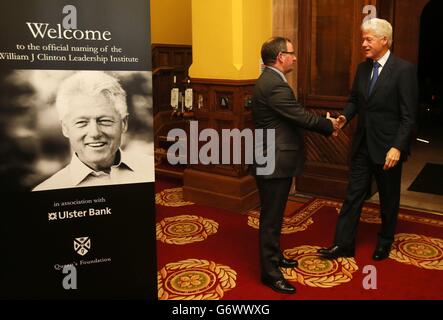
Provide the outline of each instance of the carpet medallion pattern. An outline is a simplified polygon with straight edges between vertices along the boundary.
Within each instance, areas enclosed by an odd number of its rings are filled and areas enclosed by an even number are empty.
[[[426,269],[443,270],[443,240],[438,238],[428,237],[423,235],[403,233],[395,234],[395,238],[390,255],[391,258],[399,262]]]
[[[192,215],[179,215],[165,218],[156,224],[156,236],[159,241],[170,244],[182,245],[205,240],[211,235],[217,233],[219,224],[213,220],[204,218],[204,217]]]
[[[286,269],[282,268],[282,271],[286,279],[292,281],[297,282],[310,287],[329,288],[351,281],[353,277],[353,273],[359,269],[354,258],[341,258],[334,260],[327,260],[320,257],[316,251],[321,247],[304,245],[285,250],[284,255],[291,259],[296,259],[299,263],[298,268]]]
[[[297,288],[297,295],[286,295],[275,292],[260,281],[261,276],[259,252],[259,210],[251,210],[245,215],[197,204],[190,204],[183,200],[183,190],[177,185],[156,182],[157,198],[156,215],[157,229],[158,299],[163,300],[307,300],[367,300],[404,299],[425,300],[442,299],[443,263],[443,215],[406,208],[400,208],[395,238],[389,258],[382,261],[374,261],[372,257],[377,243],[377,235],[380,230],[380,206],[374,203],[364,203],[356,237],[355,258],[322,259],[317,253],[318,248],[330,246],[334,238],[335,228],[342,202],[337,200],[318,198],[307,199],[290,195],[285,211],[280,246],[285,257],[299,261],[297,268],[281,268],[284,277]]]
[[[159,205],[171,207],[180,207],[182,206],[193,205],[194,203],[188,201],[184,201],[183,196],[183,191],[182,187],[179,187],[175,188],[165,189],[160,192],[156,194],[155,200],[157,205]]]
[[[218,264],[212,261],[193,259],[188,259],[173,263],[169,263],[158,272],[158,298],[161,300],[219,300],[223,297],[225,292],[230,290],[236,287],[237,273],[228,266]]]

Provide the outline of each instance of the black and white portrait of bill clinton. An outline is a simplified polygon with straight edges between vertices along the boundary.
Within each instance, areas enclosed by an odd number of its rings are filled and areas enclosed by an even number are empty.
[[[55,103],[63,134],[69,141],[71,152],[70,163],[36,186],[32,191],[103,185],[148,182],[154,181],[154,156],[142,153],[130,152],[122,150],[122,136],[128,129],[129,117],[125,91],[120,84],[118,80],[109,74],[101,71],[79,71],[64,79],[58,88],[55,99]]]

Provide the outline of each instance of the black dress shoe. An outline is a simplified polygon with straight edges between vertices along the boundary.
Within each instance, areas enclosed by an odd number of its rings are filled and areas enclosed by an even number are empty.
[[[292,260],[284,258],[282,258],[279,262],[279,267],[286,268],[296,268],[298,265],[298,261],[296,260]]]
[[[318,254],[319,252],[323,258],[330,259],[335,259],[341,257],[354,257],[355,255],[355,248],[353,247],[346,247],[335,245],[329,248],[322,248],[318,250]]]
[[[373,254],[372,259],[378,261],[383,260],[389,257],[391,248],[391,245],[380,245],[378,246],[377,246]]]
[[[285,294],[294,294],[296,291],[295,287],[293,286],[288,282],[284,279],[271,280],[264,277],[262,277],[262,283],[277,292]]]

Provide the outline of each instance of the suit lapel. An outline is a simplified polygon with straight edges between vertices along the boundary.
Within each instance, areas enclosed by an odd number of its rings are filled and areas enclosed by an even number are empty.
[[[364,70],[363,68],[362,76],[364,92],[364,96],[367,101],[368,99],[368,92],[370,80],[372,69],[372,64],[371,60],[367,60],[366,63]]]
[[[389,77],[390,73],[391,73],[395,58],[394,57],[392,53],[391,53],[377,80],[373,89],[370,96],[369,95],[368,99],[376,94],[377,90]],[[368,81],[369,83],[369,78]]]

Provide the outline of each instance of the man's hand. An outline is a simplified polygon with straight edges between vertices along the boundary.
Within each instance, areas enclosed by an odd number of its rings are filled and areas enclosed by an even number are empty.
[[[345,116],[344,115],[340,115],[337,119],[339,127],[339,129],[344,128],[342,127],[346,124],[347,120]]]
[[[387,170],[394,167],[398,162],[400,158],[401,152],[401,151],[396,148],[392,147],[391,148],[387,153],[384,166],[383,165],[383,170]]]
[[[326,117],[327,119],[331,120],[332,123],[334,128],[334,131],[332,135],[335,137],[338,136],[338,131],[345,125],[347,121],[345,116],[341,115],[337,118],[333,118],[331,117],[329,112],[327,112]]]
[[[330,120],[333,126],[334,130],[334,132],[339,129],[339,128],[338,124],[337,119],[331,117],[329,112],[327,112],[326,117],[326,119]]]

